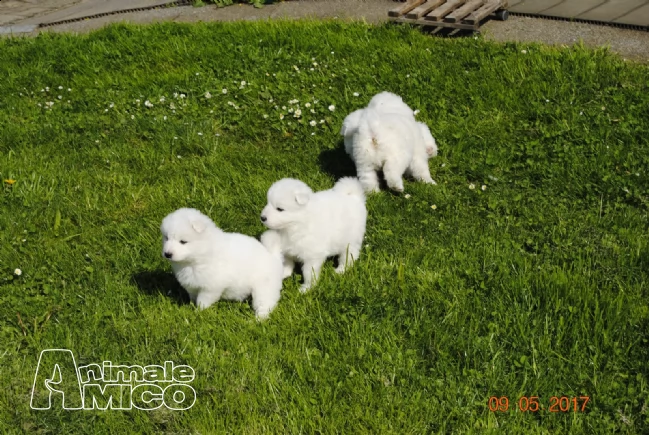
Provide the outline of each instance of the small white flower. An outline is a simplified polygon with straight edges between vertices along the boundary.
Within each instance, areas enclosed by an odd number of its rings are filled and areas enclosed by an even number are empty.
[[[149,100],[146,100],[144,103],[145,106],[150,108],[154,106],[153,105]]]
[[[358,92],[354,92],[353,95],[354,97],[358,97],[359,95],[359,93]]]
[[[60,101],[62,98],[62,96],[60,95],[57,97]]]
[[[412,196],[409,194],[407,194],[403,196],[407,199],[408,199]]]
[[[164,103],[166,99],[165,98],[164,96],[163,96],[159,98],[159,101],[162,103]]]
[[[273,99],[271,97],[269,100],[269,103],[273,103]]]
[[[206,99],[210,99],[212,96],[210,92],[208,91],[207,91],[204,96],[205,96]]]
[[[482,185],[481,188],[482,191],[486,191],[487,187],[486,185]]]
[[[315,114],[316,113],[314,109],[310,109],[310,113]]]
[[[283,120],[284,118],[284,114],[280,114],[279,118],[280,116],[280,120]]]
[[[186,94],[182,93],[178,96],[182,99],[186,98]]]
[[[246,81],[241,81],[240,85],[243,87],[244,86],[246,86]]]
[[[67,91],[70,92],[73,90],[70,88],[68,88]]]
[[[198,132],[198,135],[201,136],[204,134],[202,132]]]
[[[548,103],[551,101],[548,99],[545,100],[547,104]]]
[[[315,134],[315,132],[312,132],[311,135],[314,136]]]
[[[299,108],[295,110],[295,117],[300,117],[302,113],[300,109]]]
[[[177,158],[180,159],[182,158],[181,155],[177,155]]]
[[[432,206],[431,204],[431,209],[436,210],[437,208],[437,206],[433,204]]]
[[[294,109],[293,108],[289,108],[288,111],[289,113],[293,113],[294,111]]]
[[[114,102],[112,102],[109,104],[109,108],[113,108],[114,106]]]
[[[176,140],[179,138],[177,137],[172,138],[175,140]]]
[[[527,50],[524,49],[522,50],[521,51],[522,54],[527,54]]]
[[[475,185],[472,183],[470,184],[469,185],[469,189],[473,190],[475,189]]]
[[[290,104],[296,104],[300,101],[296,99],[292,99],[294,100],[290,100],[289,103]]]
[[[173,95],[174,98],[178,98],[178,93],[176,92],[174,92]]]
[[[334,110],[335,112],[335,107],[334,105],[330,105],[328,108],[329,110],[333,112]]]
[[[174,103],[170,103],[170,109],[175,110],[176,107]]]
[[[135,101],[138,105],[140,103],[140,99],[136,99]]]
[[[133,115],[131,115],[131,119],[135,119],[135,116]]]
[[[51,88],[47,87],[45,89],[46,91],[50,91],[48,90]]]
[[[333,56],[334,52],[334,51],[332,51],[331,53]]]
[[[54,104],[54,102],[46,102],[45,105],[51,108]]]
[[[163,116],[163,120],[167,121],[165,120],[167,120],[167,116],[165,116],[167,115]]]
[[[321,124],[322,124],[326,121],[323,119],[322,119],[318,122]]]
[[[267,113],[266,115],[265,113],[263,116],[264,119],[267,119],[268,117]]]
[[[286,106],[282,106],[282,110],[286,110]]]
[[[308,123],[313,127],[315,127],[317,124],[318,123],[314,120],[312,120]]]
[[[310,71],[314,71],[314,68],[310,68]]]
[[[410,74],[408,74],[407,73],[406,78],[410,78]]]
[[[231,101],[228,101],[227,104],[231,106],[232,106],[236,105]]]
[[[99,140],[95,140],[95,143],[99,143]]]
[[[199,76],[201,74],[197,72],[197,73],[194,74],[197,76]]]
[[[22,274],[22,273],[21,269],[18,268],[14,270],[14,274],[17,276],[21,276]]]
[[[308,108],[312,107],[311,106],[311,103],[307,102],[306,104],[305,102],[305,107]]]

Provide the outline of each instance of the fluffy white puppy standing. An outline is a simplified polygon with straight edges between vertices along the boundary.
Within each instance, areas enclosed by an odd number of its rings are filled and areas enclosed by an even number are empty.
[[[313,193],[311,188],[302,181],[288,178],[278,181],[271,186],[267,194],[268,202],[261,214],[261,220],[270,230],[262,234],[261,241],[269,251],[284,256],[284,277],[289,276],[292,272],[296,261],[303,264],[304,282],[299,291],[305,292],[317,281],[321,268],[327,257],[338,256],[337,273],[342,273],[359,257],[366,227],[367,213],[363,188],[356,178],[345,177],[339,180],[332,189]]]
[[[416,122],[412,116],[395,113],[384,113],[367,107],[360,116],[358,128],[353,135],[351,156],[355,163],[358,177],[366,192],[375,192],[379,190],[379,184],[377,171],[382,170],[386,182],[389,188],[400,192],[404,190],[402,175],[407,172],[417,180],[436,185],[430,174],[428,159],[437,154],[437,146],[426,124]]]
[[[252,305],[258,319],[266,318],[279,301],[282,284],[282,260],[280,256],[271,254],[260,242],[251,237],[236,233],[227,233],[218,228],[211,219],[195,209],[181,208],[165,217],[161,225],[163,240],[163,256],[169,260],[177,280],[188,293],[191,299],[199,308],[204,309],[221,299],[242,301],[252,295]]]
[[[388,92],[382,92],[373,97],[367,107],[353,112],[344,119],[340,134],[344,136],[345,149],[355,162],[358,177],[366,192],[375,192],[379,190],[379,184],[377,171],[382,170],[389,188],[403,192],[403,174],[409,174],[417,180],[432,184],[436,184],[430,174],[427,160],[437,154],[437,145],[427,125],[415,121],[414,113],[399,96]]]

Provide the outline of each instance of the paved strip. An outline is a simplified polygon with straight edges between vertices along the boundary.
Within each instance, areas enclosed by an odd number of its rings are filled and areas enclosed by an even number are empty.
[[[588,20],[649,27],[649,0],[510,0],[508,9],[512,12],[570,19]]]

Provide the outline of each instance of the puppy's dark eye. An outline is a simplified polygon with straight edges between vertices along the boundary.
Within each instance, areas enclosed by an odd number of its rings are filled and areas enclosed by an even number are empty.
[[[282,208],[277,207],[276,209],[278,212],[282,212],[285,210]]]
[[[188,242],[184,240],[180,240],[180,243],[183,245],[187,243]]]

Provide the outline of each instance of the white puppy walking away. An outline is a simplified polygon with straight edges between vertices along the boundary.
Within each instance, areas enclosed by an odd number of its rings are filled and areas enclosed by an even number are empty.
[[[393,190],[400,191],[404,189],[402,177],[406,173],[415,179],[430,184],[436,184],[430,174],[428,159],[437,155],[437,145],[427,125],[416,121],[412,110],[396,95],[385,91],[373,97],[367,108],[355,111],[346,117],[340,132],[344,137],[345,149],[355,162],[358,177],[366,192],[375,192],[379,190],[379,184],[377,171],[381,170],[388,185]]]
[[[262,234],[261,241],[269,251],[284,256],[284,278],[292,273],[296,261],[303,264],[304,282],[299,291],[304,292],[317,282],[321,268],[327,257],[338,256],[337,273],[342,273],[359,257],[366,227],[367,211],[365,205],[365,196],[360,182],[355,178],[346,177],[339,180],[332,189],[314,193],[310,187],[300,180],[286,178],[274,183],[268,191],[268,203],[261,213],[261,220],[270,230]]]
[[[282,256],[272,254],[256,239],[242,234],[225,232],[218,228],[211,219],[195,209],[181,208],[165,217],[161,225],[163,240],[163,256],[169,260],[177,280],[188,293],[192,301],[201,309],[207,308],[220,299],[242,301],[252,295],[252,305],[258,319],[265,319],[279,302],[282,283]]]

